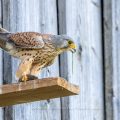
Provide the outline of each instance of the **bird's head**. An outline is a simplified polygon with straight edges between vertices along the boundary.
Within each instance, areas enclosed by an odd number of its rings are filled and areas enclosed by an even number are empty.
[[[73,40],[71,40],[73,39],[68,36],[64,35],[54,35],[53,38],[53,42],[57,50],[63,52],[69,50],[72,52],[75,52],[76,50],[76,46]]]

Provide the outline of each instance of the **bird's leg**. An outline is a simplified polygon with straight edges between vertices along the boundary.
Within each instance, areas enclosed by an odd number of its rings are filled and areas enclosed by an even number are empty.
[[[23,75],[21,78],[21,82],[27,82],[25,81],[29,80],[27,76],[28,75]]]
[[[23,75],[19,80],[19,82],[25,82],[26,81],[38,79],[39,78],[33,75],[27,74],[28,75]]]
[[[28,70],[31,71],[27,74],[22,74],[22,76],[19,80],[19,81],[24,82],[25,81],[38,79],[38,77],[34,76],[39,73],[41,69],[40,67],[40,63],[36,63],[38,64],[32,64],[31,68]],[[26,69],[26,71],[27,71],[27,70]],[[25,73],[25,72],[24,71],[24,73]]]
[[[27,74],[25,75],[23,75],[20,79],[19,77],[19,82],[24,82],[32,80],[38,79],[38,77],[33,75]]]
[[[32,64],[32,60],[34,59],[31,58],[27,58],[23,60],[19,66],[18,71],[17,69],[16,75],[19,79],[20,77],[19,81],[23,81],[21,82],[29,80],[27,74],[31,73],[30,72],[30,69]]]
[[[29,80],[27,74],[25,73],[19,78],[19,82],[25,82]]]
[[[38,79],[38,77],[33,75],[28,74],[27,76],[28,80],[33,80]]]

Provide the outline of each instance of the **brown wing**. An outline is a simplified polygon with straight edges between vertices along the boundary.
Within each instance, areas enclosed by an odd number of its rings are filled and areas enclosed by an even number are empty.
[[[25,48],[42,48],[44,45],[44,43],[42,35],[40,33],[32,32],[23,32],[19,33],[11,34],[9,37],[10,41],[12,41],[15,45],[16,47]]]

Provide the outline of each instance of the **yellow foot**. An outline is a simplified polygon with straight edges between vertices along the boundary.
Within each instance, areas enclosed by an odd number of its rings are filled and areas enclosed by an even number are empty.
[[[37,76],[26,74],[28,75],[25,75],[20,78],[19,77],[19,82],[26,82],[26,81],[38,79],[38,77],[35,77]]]
[[[29,80],[27,75],[22,76],[19,80],[19,82],[25,82]]]

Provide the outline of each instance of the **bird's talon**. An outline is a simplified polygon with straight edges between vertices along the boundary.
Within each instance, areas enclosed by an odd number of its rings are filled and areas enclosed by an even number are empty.
[[[24,75],[26,76],[22,76],[19,80],[19,82],[26,82],[26,81],[38,79],[39,78],[33,75]]]
[[[27,75],[26,75],[22,76],[22,78],[18,81],[22,82],[24,82],[28,81],[28,79]]]
[[[25,75],[24,77],[23,75],[22,81],[27,81],[28,79],[29,78]]]

